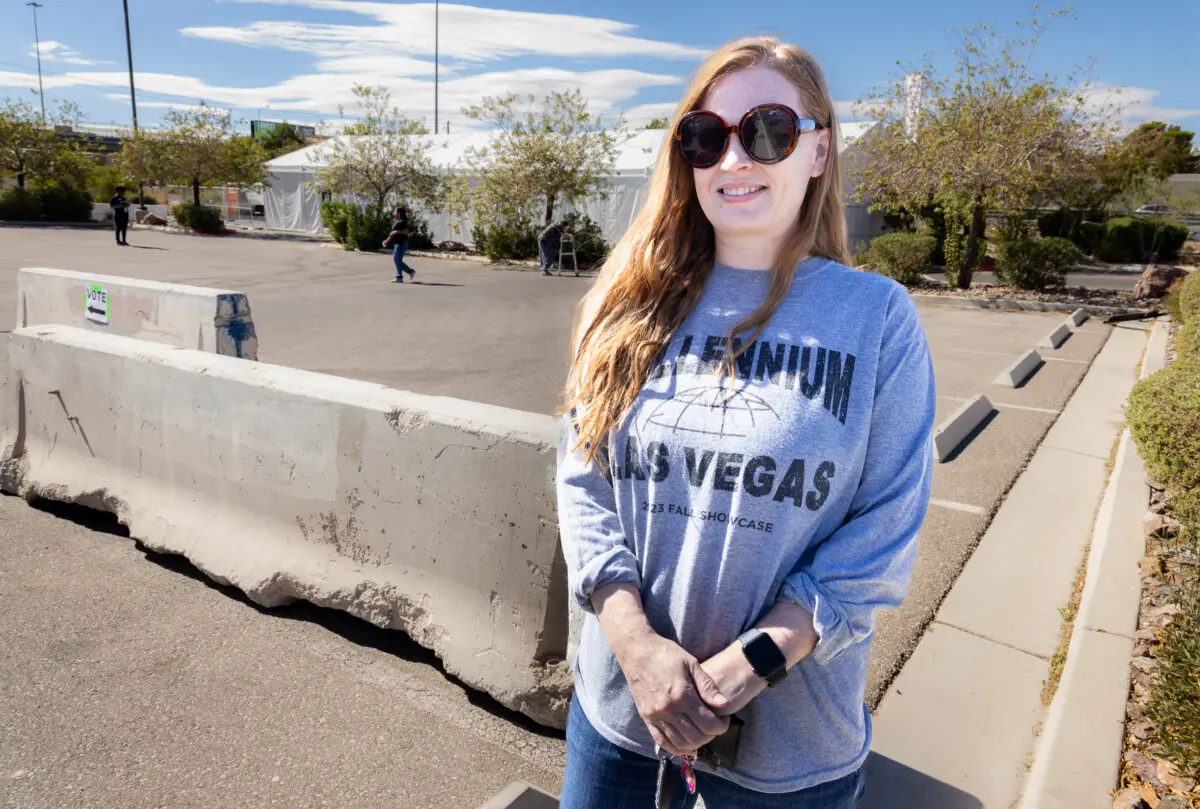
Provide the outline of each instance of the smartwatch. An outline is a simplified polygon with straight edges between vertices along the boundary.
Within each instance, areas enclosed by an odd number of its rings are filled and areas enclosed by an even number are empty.
[[[746,658],[757,676],[766,681],[769,687],[775,686],[787,676],[787,660],[770,636],[753,627],[739,637],[738,641]]]

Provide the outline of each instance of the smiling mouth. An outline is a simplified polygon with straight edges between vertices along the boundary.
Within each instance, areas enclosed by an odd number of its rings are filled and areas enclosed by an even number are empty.
[[[734,198],[749,196],[765,190],[765,186],[749,186],[747,187],[725,188],[719,190],[719,193],[723,196]]]

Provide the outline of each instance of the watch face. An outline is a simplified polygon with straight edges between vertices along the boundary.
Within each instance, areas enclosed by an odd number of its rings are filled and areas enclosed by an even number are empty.
[[[767,681],[769,685],[774,685],[786,676],[786,659],[782,652],[769,636],[756,630],[748,633],[742,637],[743,652],[758,676]]]

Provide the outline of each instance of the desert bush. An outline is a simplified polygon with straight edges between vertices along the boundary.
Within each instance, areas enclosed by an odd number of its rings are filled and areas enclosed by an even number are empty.
[[[1181,318],[1181,322],[1195,323],[1200,321],[1200,275],[1194,271],[1184,279],[1179,294],[1179,306]]]
[[[1200,487],[1200,368],[1196,361],[1185,358],[1137,382],[1134,386],[1126,406],[1126,421],[1150,476],[1169,491],[1186,492]]]
[[[203,232],[217,232],[223,229],[223,221],[219,210],[212,207],[187,203],[178,203],[170,207],[172,214],[179,224],[192,230]]]
[[[1196,676],[1200,669],[1200,593],[1194,585],[1182,589],[1181,610],[1164,632],[1162,647],[1157,652],[1158,668],[1152,687],[1148,714],[1157,724],[1159,750],[1187,777],[1200,778],[1200,677]]]
[[[363,208],[352,204],[347,220],[345,240],[342,244],[346,250],[359,250],[366,251],[383,249],[382,245],[391,231],[392,217],[390,211],[375,205]]]
[[[1079,258],[1079,249],[1068,239],[1056,237],[1042,237],[1034,239],[1002,240],[996,243],[996,276],[1002,283],[1016,286],[1023,289],[1037,290],[1064,285],[1066,274]]]
[[[36,192],[40,200],[42,219],[54,222],[87,222],[93,219],[92,197],[86,190],[78,189],[64,183],[51,183],[39,188]]]
[[[1145,261],[1153,251],[1158,261],[1172,261],[1177,257],[1188,236],[1187,227],[1177,222],[1161,218],[1124,216],[1110,218],[1105,222],[1103,235],[1095,251],[1096,258],[1108,262],[1129,263]]]
[[[862,264],[871,266],[874,271],[887,276],[909,287],[921,285],[930,266],[930,258],[937,244],[935,236],[917,233],[892,233],[876,237],[865,253],[861,254]]]
[[[538,236],[540,231],[529,220],[516,220],[490,226],[476,225],[472,232],[475,248],[486,255],[491,260],[524,260],[538,257]]]
[[[567,230],[574,236],[577,261],[581,264],[594,264],[604,261],[609,251],[609,245],[605,242],[600,226],[584,213],[572,212],[564,217],[568,223]]]
[[[27,189],[14,186],[0,195],[0,220],[25,221],[35,221],[41,219],[41,201],[38,195]]]
[[[346,235],[348,219],[354,206],[344,201],[331,199],[323,201],[320,210],[320,215],[322,222],[330,236],[335,243],[342,244],[346,243]]]

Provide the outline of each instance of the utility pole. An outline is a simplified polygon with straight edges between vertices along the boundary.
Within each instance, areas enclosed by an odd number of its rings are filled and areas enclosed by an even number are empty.
[[[438,134],[439,130],[438,109],[438,73],[439,51],[439,0],[435,0],[435,88],[435,120],[434,135]]]
[[[136,107],[136,99],[130,29],[128,6],[128,0],[123,0],[123,4],[127,51],[128,67],[130,88],[133,131],[136,137],[138,131],[138,123]],[[147,209],[144,200],[144,185],[141,178],[139,178],[139,207],[143,212]]]
[[[37,10],[42,7],[42,4],[37,2],[27,2],[26,5],[32,8],[34,21],[35,33],[35,49],[37,58],[37,62],[39,83],[39,92],[41,107],[41,114],[43,126],[45,125],[46,120],[42,70],[40,59],[40,35],[38,31]]]

